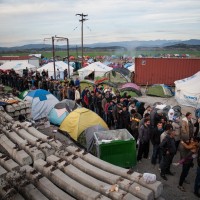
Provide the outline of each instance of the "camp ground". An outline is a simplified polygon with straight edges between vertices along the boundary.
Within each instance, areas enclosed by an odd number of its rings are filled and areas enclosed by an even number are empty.
[[[26,185],[27,181],[38,179],[40,184],[36,181],[31,182],[34,189],[40,197],[46,196],[50,199],[52,195],[58,196],[62,194],[66,200],[71,198],[80,199],[98,199],[99,195],[105,199],[135,199],[133,198],[148,200],[158,199],[164,195],[166,198],[166,192],[170,191],[175,196],[180,191],[172,186],[178,181],[178,176],[168,177],[168,182],[164,182],[161,177],[158,168],[150,164],[151,159],[142,159],[142,163],[137,160],[138,148],[137,137],[128,126],[119,129],[118,125],[124,126],[126,122],[126,118],[130,123],[133,119],[136,127],[143,114],[138,113],[146,111],[150,112],[151,116],[161,114],[170,124],[175,120],[183,118],[189,110],[192,114],[195,121],[199,116],[199,109],[195,106],[186,107],[181,101],[177,102],[174,96],[174,90],[176,96],[176,86],[172,88],[165,84],[141,85],[131,82],[125,80],[127,70],[116,70],[116,68],[112,71],[107,71],[111,74],[106,77],[105,74],[92,80],[83,80],[80,82],[81,90],[87,88],[89,92],[99,90],[98,94],[103,92],[107,94],[112,93],[106,100],[105,113],[101,112],[95,108],[93,111],[79,105],[74,100],[66,98],[59,102],[52,91],[56,90],[56,85],[48,91],[43,89],[37,89],[32,91],[26,90],[21,91],[20,98],[14,96],[8,92],[1,92],[2,98],[0,109],[0,148],[5,148],[8,153],[4,160],[4,152],[1,152],[0,163],[1,179],[4,173],[8,174],[12,165],[7,165],[7,159],[13,164],[13,168],[20,168],[26,169],[26,176],[20,172],[17,176],[21,176],[10,183],[6,175],[5,180],[15,189],[18,182],[28,189],[30,185]],[[110,112],[115,111],[111,106],[118,101],[119,114],[122,110],[123,121],[117,121],[117,123],[109,123],[108,119]],[[64,84],[70,83],[72,78],[75,80],[78,76],[78,72],[63,83],[59,81],[61,86],[60,90],[72,88],[74,91],[76,87],[70,85],[65,89]],[[132,109],[136,109],[137,113],[130,118],[127,109],[130,104]],[[109,81],[109,76],[115,74],[124,81]],[[180,88],[177,83],[177,90],[188,92],[187,87],[180,83]],[[187,196],[193,197],[191,190],[192,186],[189,185],[185,187],[188,192]],[[48,88],[50,83],[57,83],[58,81],[45,80]],[[180,175],[180,168],[176,168],[172,166],[173,171]],[[53,187],[52,191],[58,191],[50,194],[47,185]],[[189,175],[190,180],[194,180],[195,172]],[[149,157],[153,151],[150,142]],[[174,158],[176,162],[180,157],[177,153]],[[98,106],[103,107],[103,97]],[[115,188],[113,192],[108,192],[111,188]],[[149,183],[149,177],[151,177],[151,183]],[[19,194],[25,194],[19,190]],[[28,190],[27,194],[33,192]],[[190,76],[187,80],[193,79]],[[30,199],[27,195],[25,199]],[[188,81],[183,80],[184,83]],[[165,188],[163,191],[163,184]]]

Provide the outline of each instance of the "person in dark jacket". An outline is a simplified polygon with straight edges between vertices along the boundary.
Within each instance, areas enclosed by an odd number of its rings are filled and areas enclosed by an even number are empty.
[[[124,105],[123,104],[121,116],[122,120],[122,128],[124,128],[128,130],[129,132],[130,130],[130,113],[128,111],[126,106]]]
[[[200,192],[199,194],[200,184],[200,148],[198,149],[197,160],[197,171],[195,180],[194,189],[194,193],[199,199],[200,197]]]
[[[140,115],[143,116],[145,109],[144,105],[146,104],[143,102],[141,102],[137,110]]]
[[[144,125],[142,125],[139,129],[139,138],[138,136],[139,142],[138,140],[139,145],[137,158],[137,162],[138,160],[140,163],[143,156],[146,160],[148,158],[149,152],[150,136],[150,131],[149,124],[150,126],[150,121],[149,119],[145,119],[144,121]]]
[[[160,163],[162,156],[160,146],[159,148],[160,142],[160,137],[163,132],[162,122],[160,122],[156,125],[158,126],[152,130],[151,135],[151,140],[153,147],[153,153],[152,155],[151,162],[154,166],[156,164],[157,158],[159,159],[159,163]]]
[[[182,171],[179,179],[179,183],[178,187],[181,191],[185,192],[185,187],[184,189],[183,184],[188,174],[190,169],[193,165],[193,159],[186,159],[187,158],[189,153],[190,153],[190,149],[189,149],[183,145],[185,144],[183,143],[189,144],[190,142],[189,135],[185,134],[184,135],[183,134],[181,138],[182,142],[181,140],[179,147],[180,155],[181,159],[185,159],[184,163],[183,161],[182,167]]]
[[[172,162],[174,156],[176,152],[175,139],[174,141],[175,131],[173,130],[169,130],[168,133],[161,143],[160,146],[160,147],[162,151],[162,159],[160,165],[161,172],[160,175],[164,180],[168,180],[166,176],[166,174],[174,176],[172,175],[174,175],[170,170],[170,166]]]

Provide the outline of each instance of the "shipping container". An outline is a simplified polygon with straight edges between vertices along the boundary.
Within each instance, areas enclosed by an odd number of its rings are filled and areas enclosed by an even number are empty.
[[[200,71],[200,59],[175,58],[135,58],[135,71],[134,82],[139,85],[165,84],[172,86],[174,86],[174,81],[182,79],[191,76],[199,71]]]

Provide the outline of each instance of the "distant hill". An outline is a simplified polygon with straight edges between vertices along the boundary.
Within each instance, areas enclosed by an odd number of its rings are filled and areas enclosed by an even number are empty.
[[[143,51],[146,50],[144,51],[157,50],[184,50],[188,49],[186,50],[200,51],[200,45],[194,45],[182,43],[180,43],[176,44],[167,46],[159,47],[148,47],[144,46],[136,47],[136,50],[140,51],[143,50]]]
[[[183,45],[182,47],[186,48],[190,48],[190,45],[197,46],[195,45],[200,45],[200,40],[196,39],[193,39],[184,41],[176,40],[160,40],[140,41],[136,41],[138,40],[130,41],[122,41],[116,42],[100,43],[88,44],[84,44],[84,48],[94,48],[101,49],[99,48],[110,49],[124,49],[122,48],[127,49],[146,48],[172,48],[177,48],[177,44],[178,45],[180,49],[181,45]],[[10,52],[17,51],[34,50],[38,50],[36,51],[43,50],[51,50],[52,46],[49,44],[27,44],[27,45],[12,47],[0,47],[0,52]],[[65,46],[67,45],[56,45],[55,48],[60,50],[68,48]],[[70,49],[75,48],[75,45],[70,45]]]

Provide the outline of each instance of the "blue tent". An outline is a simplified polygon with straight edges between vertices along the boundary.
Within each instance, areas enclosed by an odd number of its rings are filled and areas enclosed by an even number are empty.
[[[31,104],[31,116],[33,120],[37,120],[42,118],[47,117],[47,116],[56,103],[58,103],[59,102],[57,98],[49,92],[45,90],[41,89],[36,89],[38,90],[34,90],[28,93],[26,97],[24,99],[25,101],[29,101]]]
[[[50,123],[57,125],[60,125],[64,119],[68,116],[69,113],[79,107],[80,107],[76,102],[68,99],[66,99],[56,104],[49,113],[48,116],[48,120],[49,118]]]

